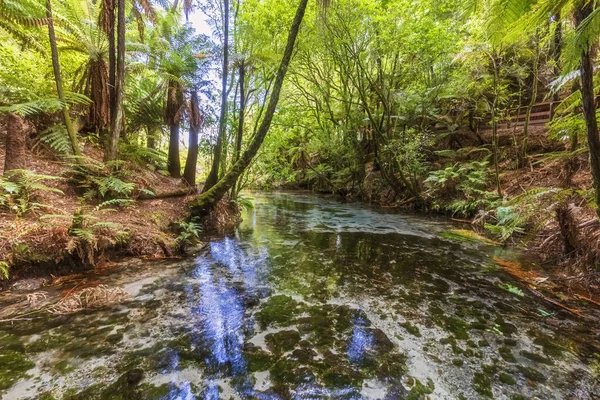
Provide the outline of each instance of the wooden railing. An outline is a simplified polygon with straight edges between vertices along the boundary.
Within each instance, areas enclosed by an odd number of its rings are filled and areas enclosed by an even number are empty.
[[[535,126],[544,125],[552,120],[558,107],[562,101],[551,101],[535,104],[532,108],[529,123],[530,126]],[[503,129],[524,126],[527,118],[527,110],[528,106],[523,106],[519,108],[512,109],[498,122],[497,127]],[[491,116],[488,115],[487,117],[479,120],[478,127],[480,131],[491,130]],[[440,133],[445,133],[449,131],[448,126],[436,126],[433,132]],[[596,108],[600,110],[600,95],[595,97]],[[581,106],[576,112],[582,112]]]

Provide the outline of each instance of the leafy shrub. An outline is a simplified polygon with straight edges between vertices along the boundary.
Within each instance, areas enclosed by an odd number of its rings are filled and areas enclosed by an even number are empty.
[[[179,234],[176,239],[177,245],[183,250],[188,246],[192,246],[197,244],[200,239],[200,235],[202,231],[202,225],[195,218],[188,222],[181,222],[179,225]]]
[[[119,154],[121,159],[126,160],[143,167],[147,167],[151,166],[163,170],[167,168],[167,157],[165,153],[161,151],[153,149],[133,143],[121,143],[119,147]]]
[[[61,190],[46,185],[43,181],[55,181],[62,178],[54,176],[37,174],[28,170],[12,170],[6,172],[0,180],[0,208],[3,208],[20,216],[28,211],[44,207],[44,205],[34,201],[38,192],[52,192],[62,194]]]
[[[433,202],[433,208],[446,210],[456,214],[467,216],[473,215],[477,210],[493,208],[497,204],[499,200],[498,196],[493,193],[486,190],[488,183],[488,161],[474,161],[469,163],[457,163],[444,169],[430,172],[428,177],[424,182],[428,188],[427,194]]]
[[[70,167],[69,176],[70,181],[79,189],[86,200],[97,199],[101,200],[130,198],[136,186],[135,183],[126,181],[129,177],[129,172],[121,167],[123,162],[121,161],[112,162],[105,164],[92,158],[84,157],[68,157],[73,161],[67,165]]]

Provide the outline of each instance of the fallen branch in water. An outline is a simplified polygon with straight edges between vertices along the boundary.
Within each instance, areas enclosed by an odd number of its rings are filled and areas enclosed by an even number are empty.
[[[99,285],[98,287],[86,288],[69,295],[57,303],[47,308],[47,311],[53,314],[61,315],[72,314],[87,309],[104,307],[122,302],[129,297],[129,293],[121,288],[110,288],[104,285]]]

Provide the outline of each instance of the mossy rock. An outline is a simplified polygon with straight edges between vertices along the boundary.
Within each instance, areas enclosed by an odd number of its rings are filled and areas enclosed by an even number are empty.
[[[141,400],[146,399],[138,387],[144,376],[143,370],[139,369],[133,369],[125,373],[116,381],[108,386],[102,383],[93,385],[77,393],[65,393],[64,400],[103,400],[107,399],[116,400]]]
[[[507,385],[511,385],[511,386],[516,384],[516,381],[513,376],[510,375],[506,373],[501,373],[499,376],[499,380],[503,383]]]
[[[9,332],[4,331],[0,331],[0,351],[11,350],[19,352],[23,352],[25,351],[23,343],[20,341],[19,337]]]
[[[265,336],[265,342],[268,348],[272,353],[276,355],[280,355],[285,352],[293,350],[300,341],[301,340],[299,332],[295,330],[287,330],[278,332],[275,333],[271,333]]]
[[[26,376],[26,372],[36,366],[35,364],[28,359],[22,352],[11,350],[7,350],[0,354],[0,391],[9,388],[20,379]]]
[[[409,333],[414,336],[419,337],[421,337],[421,335],[420,331],[418,327],[412,324],[408,321],[398,324],[402,327]]]
[[[473,376],[473,386],[474,390],[483,396],[493,398],[493,395],[491,386],[491,382],[489,377],[486,373],[482,372],[476,372]]]
[[[510,337],[515,333],[518,331],[518,330],[515,325],[508,323],[504,320],[502,316],[501,317],[500,315],[496,317],[495,322],[498,326],[500,331],[502,332],[504,336]]]
[[[554,362],[549,358],[543,356],[539,354],[523,350],[519,353],[526,358],[536,362],[539,363],[549,365],[554,365]]]
[[[518,370],[522,373],[524,377],[531,381],[536,382],[542,383],[546,382],[547,379],[542,373],[535,369],[530,367],[518,366]]]
[[[509,348],[505,346],[503,346],[498,349],[499,355],[506,361],[510,363],[515,363],[516,359]]]
[[[248,368],[250,372],[266,371],[274,364],[275,360],[272,355],[262,349],[262,348],[251,343],[246,343],[244,347],[244,352],[245,358],[248,364]]]
[[[431,378],[427,378],[427,384],[425,385],[417,379],[411,377],[412,382],[409,382],[409,384],[412,388],[408,394],[405,398],[407,400],[419,400],[426,397],[426,395],[434,393],[435,387],[434,383]]]
[[[262,330],[270,326],[287,326],[291,325],[295,318],[301,311],[300,303],[299,303],[289,296],[283,295],[276,295],[267,299],[261,310],[256,313],[255,317]]]

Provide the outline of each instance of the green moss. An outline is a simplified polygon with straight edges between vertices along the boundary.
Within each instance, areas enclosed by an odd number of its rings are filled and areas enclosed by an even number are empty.
[[[255,317],[262,329],[266,329],[269,325],[289,326],[292,322],[294,317],[300,313],[300,304],[289,296],[283,295],[278,295],[268,298],[260,311],[256,313]]]
[[[478,342],[478,346],[481,347],[489,347],[490,345],[488,341],[486,340],[481,340]]]
[[[398,324],[402,327],[409,333],[417,337],[421,337],[421,335],[420,331],[418,327],[412,324],[408,321]]]
[[[458,358],[454,358],[452,361],[453,364],[458,367],[462,367],[464,363],[464,361],[462,359]]]
[[[509,396],[510,400],[529,400],[530,398],[519,393],[514,393]]]
[[[453,334],[455,338],[461,340],[465,340],[469,339],[468,330],[469,325],[463,320],[459,318],[455,317],[446,317],[444,324],[444,328]]]
[[[54,368],[58,371],[63,375],[74,370],[74,369],[67,360],[62,360],[60,361],[54,365]]]
[[[449,337],[441,339],[440,342],[442,344],[450,344],[453,352],[455,354],[463,354],[464,350],[457,345],[456,337],[455,339],[454,336],[449,336]]]
[[[11,350],[20,352],[24,352],[24,347],[23,345],[17,336],[11,333],[4,331],[0,331],[0,351],[7,350]]]
[[[491,387],[491,383],[490,379],[487,374],[480,372],[476,372],[473,376],[473,389],[483,396],[493,398],[493,395]]]
[[[498,349],[499,355],[506,361],[512,363],[516,362],[516,359],[509,348],[505,346],[503,346]]]
[[[28,344],[24,347],[28,353],[35,353],[42,352],[63,347],[71,340],[66,335],[54,333],[46,333],[39,339],[34,342]]]
[[[170,391],[169,384],[164,384],[159,386],[155,386],[148,383],[144,383],[139,386],[139,392],[142,398],[146,400],[155,400],[162,399],[167,397]]]
[[[522,355],[526,358],[527,358],[538,363],[540,363],[548,365],[554,365],[554,362],[549,358],[543,356],[539,354],[523,350],[519,353]]]
[[[294,330],[287,330],[274,333],[272,333],[265,336],[265,342],[270,351],[275,355],[279,355],[287,351],[293,350],[296,345],[300,342],[300,335],[298,331]]]
[[[409,378],[413,381],[408,383],[412,387],[405,399],[408,400],[417,400],[428,397],[426,395],[434,393],[435,387],[434,383],[431,378],[428,378],[426,386],[415,378]]]
[[[0,354],[0,391],[9,388],[20,379],[26,376],[26,372],[36,365],[27,358],[20,352],[12,350],[8,350]]]
[[[116,400],[141,400],[144,398],[138,387],[139,384],[143,378],[143,371],[140,369],[133,369],[124,374],[116,381],[108,386],[101,383],[93,385],[77,393],[68,392],[62,397],[66,400],[103,400],[107,399]]]
[[[521,366],[517,366],[518,370],[522,373],[524,377],[532,381],[542,383],[546,381],[546,377],[540,372],[533,368]]]
[[[255,372],[268,370],[272,366],[275,361],[272,356],[261,348],[251,343],[247,343],[244,347],[244,352],[245,358],[248,364],[248,368],[250,372]]]
[[[503,383],[507,385],[511,385],[511,386],[516,384],[516,380],[510,375],[506,373],[501,373],[499,377],[499,380]]]
[[[515,325],[505,322],[502,316],[498,315],[495,321],[497,328],[498,329],[502,332],[504,336],[510,337],[515,333],[517,332],[517,329]]]
[[[123,339],[123,334],[122,332],[118,332],[107,336],[105,340],[109,343],[114,344],[118,343],[119,342]]]

